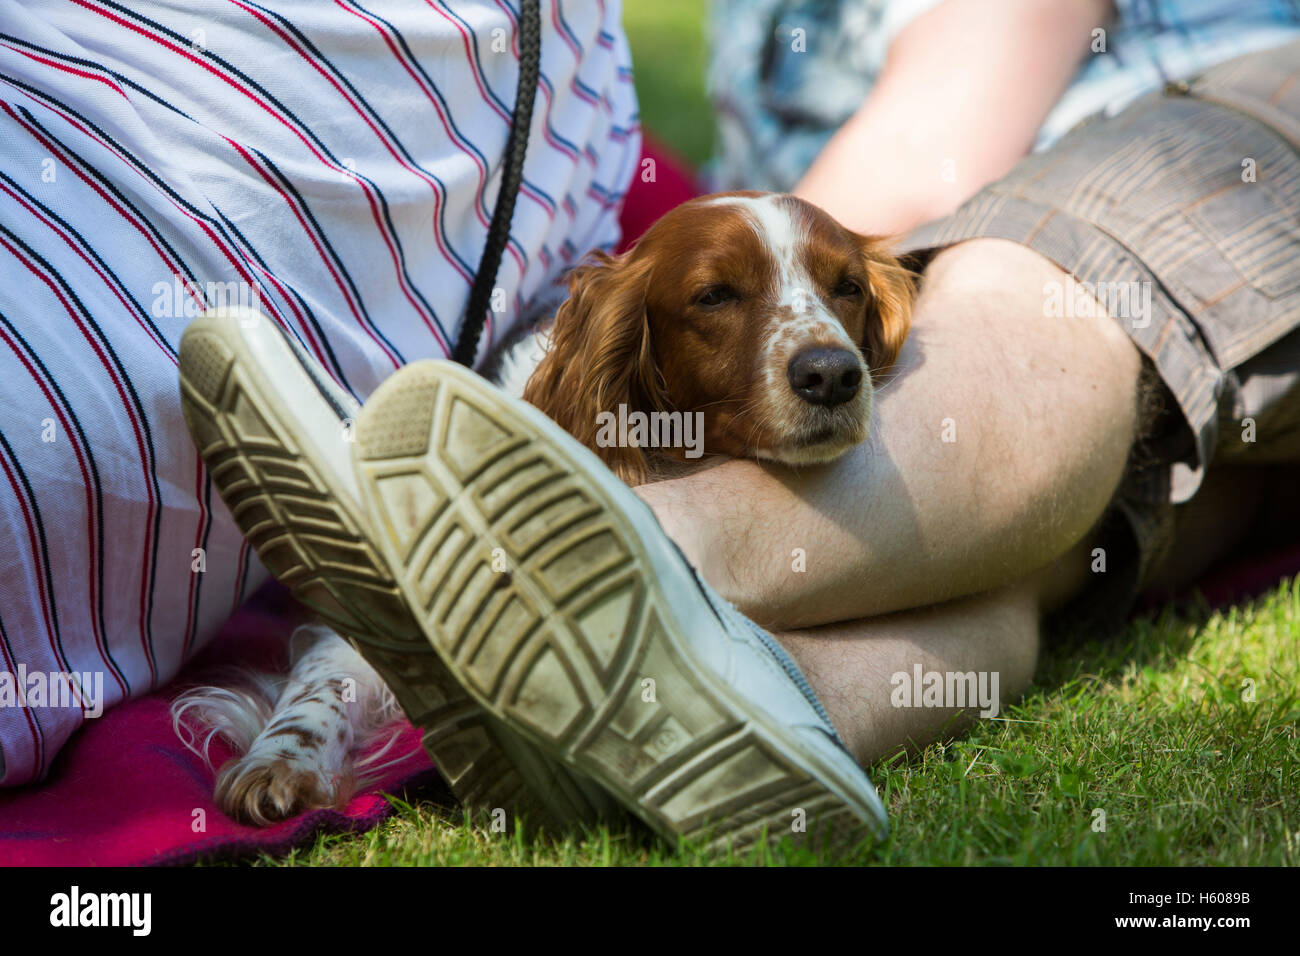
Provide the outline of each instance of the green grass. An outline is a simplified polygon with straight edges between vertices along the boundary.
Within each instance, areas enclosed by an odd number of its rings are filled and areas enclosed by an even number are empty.
[[[644,127],[696,166],[711,156],[713,145],[713,116],[705,92],[706,47],[705,28],[706,0],[624,0],[624,21],[632,52],[635,83]]]
[[[663,845],[641,830],[600,830],[562,838],[493,832],[432,801],[394,802],[398,813],[377,829],[359,836],[324,836],[311,848],[264,865],[518,865],[879,864],[1233,865],[1300,863],[1300,591],[1299,578],[1254,602],[1214,614],[1194,608],[1139,620],[1111,640],[1050,645],[1040,665],[1036,684],[1021,702],[951,742],[879,764],[869,770],[889,809],[892,831],[886,842],[822,861],[803,851],[761,850],[744,856],[711,857],[695,847]],[[1094,832],[1094,810],[1105,810],[1105,832]],[[1243,700],[1244,680],[1255,681],[1255,701]]]

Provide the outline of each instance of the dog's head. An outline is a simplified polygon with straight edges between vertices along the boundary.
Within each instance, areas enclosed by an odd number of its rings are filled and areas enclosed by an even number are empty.
[[[602,254],[570,274],[570,297],[557,313],[548,351],[523,395],[595,451],[622,479],[635,483],[647,475],[643,448],[598,446],[595,438],[601,411],[703,412],[705,452],[799,464],[830,462],[867,437],[872,405],[872,376],[894,364],[910,326],[914,279],[876,238],[854,234],[818,207],[789,195],[742,192],[703,197],[681,205],[660,219],[631,250],[618,258]]]

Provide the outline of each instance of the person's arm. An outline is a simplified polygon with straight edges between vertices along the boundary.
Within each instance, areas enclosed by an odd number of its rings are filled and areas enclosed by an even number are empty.
[[[1001,177],[1030,150],[1043,121],[1063,93],[1089,49],[1094,28],[1105,27],[1113,14],[1112,0],[947,0],[909,24],[891,44],[884,70],[864,105],[831,139],[793,192],[824,208],[850,228],[869,234],[901,234],[921,223],[949,213],[982,186]]]

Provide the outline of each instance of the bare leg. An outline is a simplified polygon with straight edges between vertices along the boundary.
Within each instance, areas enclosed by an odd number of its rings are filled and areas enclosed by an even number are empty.
[[[979,707],[953,708],[894,706],[895,674],[910,678],[916,665],[923,671],[997,674],[998,713],[1030,685],[1038,660],[1041,616],[1078,594],[1088,581],[1091,541],[1085,538],[1054,563],[1003,588],[934,605],[857,621],[775,634],[802,668],[849,749],[863,765],[904,746],[920,747],[958,731],[975,719]]]
[[[879,390],[870,445],[833,466],[797,472],[736,460],[695,475],[637,489],[704,576],[754,618],[770,626],[802,667],[853,754],[864,764],[909,743],[919,746],[960,728],[955,709],[893,706],[894,675],[921,671],[997,673],[1000,706],[1020,695],[1032,679],[1038,655],[1041,612],[1078,593],[1089,577],[1089,533],[1114,495],[1134,437],[1140,357],[1113,319],[1044,317],[1044,286],[1069,281],[1065,274],[1028,249],[995,240],[978,240],[950,249],[931,264],[917,309],[914,331],[894,380]],[[1210,524],[1184,513],[1178,525],[1187,535],[1162,577],[1170,584],[1182,584],[1220,552],[1224,527],[1248,520],[1252,487],[1211,477],[1205,485]],[[955,429],[955,441],[943,441],[945,423]],[[806,570],[800,571],[796,549],[803,549]]]
[[[866,620],[777,634],[809,679],[850,751],[864,765],[904,745],[922,746],[959,729],[972,719],[980,707],[966,707],[963,721],[953,721],[958,709],[893,705],[894,674],[902,674],[910,683],[916,664],[924,671],[997,674],[998,713],[1032,681],[1039,645],[1039,607],[1029,587],[1012,587],[1001,591],[962,598],[939,605]]]
[[[1046,284],[1070,282],[1063,272],[1029,249],[1001,240],[974,240],[945,251],[929,267],[910,339],[897,368],[878,391],[871,441],[831,466],[798,471],[737,460],[694,475],[638,488],[665,528],[710,582],[758,622],[790,629],[863,618],[1005,587],[1060,557],[1086,534],[1105,509],[1121,477],[1135,429],[1139,352],[1110,318],[1051,318],[1043,315]]]
[[[998,673],[1000,707],[1019,696],[1032,680],[1039,647],[1041,612],[1055,608],[1079,593],[1089,578],[1091,540],[1086,537],[1058,561],[1010,586],[932,606],[862,620],[776,634],[808,677],[850,750],[864,765],[905,745],[921,746],[958,731],[975,719],[974,708],[967,707],[959,720],[955,708],[895,707],[891,699],[896,674],[910,675],[917,664],[924,671]],[[1249,534],[1261,522],[1275,523],[1286,507],[1299,508],[1295,471],[1221,468],[1210,470],[1201,491],[1177,516],[1174,547],[1166,564],[1156,570],[1153,587],[1181,591]]]

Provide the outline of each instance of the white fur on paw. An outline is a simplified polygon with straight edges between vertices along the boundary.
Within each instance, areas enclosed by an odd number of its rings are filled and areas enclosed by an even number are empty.
[[[242,822],[266,826],[307,810],[336,806],[346,801],[350,790],[340,774],[326,775],[314,760],[258,747],[256,752],[228,761],[217,777],[216,800],[224,812]]]

